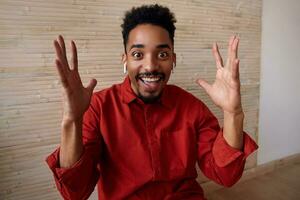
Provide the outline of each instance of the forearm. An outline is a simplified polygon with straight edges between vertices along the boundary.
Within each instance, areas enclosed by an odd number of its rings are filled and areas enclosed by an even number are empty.
[[[61,144],[59,157],[60,167],[66,168],[70,167],[78,161],[81,156],[83,151],[82,134],[82,119],[75,122],[76,121],[62,121],[62,122]]]
[[[243,147],[243,127],[244,115],[243,111],[240,112],[236,114],[226,112],[225,110],[224,113],[224,121],[223,132],[223,136],[226,141],[231,147],[241,150]]]

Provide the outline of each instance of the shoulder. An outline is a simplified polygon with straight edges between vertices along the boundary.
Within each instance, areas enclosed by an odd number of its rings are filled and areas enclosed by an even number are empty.
[[[174,112],[178,112],[184,117],[190,121],[196,120],[196,121],[200,123],[204,119],[211,118],[209,117],[213,115],[212,114],[208,107],[198,98],[188,91],[185,90],[177,86],[173,85],[168,85],[167,89],[167,93],[168,103],[170,103]]]
[[[215,117],[211,111],[205,103],[200,99],[195,96],[191,93],[177,86],[173,85],[171,85],[167,86],[169,87],[170,96],[174,104],[173,103],[175,109],[180,111],[182,112],[186,111],[188,116],[191,117],[191,116],[195,116],[197,117],[199,121],[206,120],[211,118],[215,119]]]
[[[107,88],[105,88],[101,90],[94,92],[92,96],[92,103],[95,102],[100,103],[100,104],[104,103],[108,101],[110,102],[115,101],[115,100],[120,98],[121,96],[120,91],[121,93],[121,83],[117,84],[115,84]]]
[[[184,103],[184,104],[188,103],[195,104],[205,104],[202,101],[191,93],[180,87],[175,85],[167,85],[168,96],[173,99],[177,101],[176,102],[180,103]]]
[[[202,118],[202,116],[206,116],[210,113],[211,113],[209,109],[202,100],[198,98],[188,91],[185,90],[175,85],[168,85],[167,89],[167,93],[168,103],[172,105],[173,109],[176,109],[176,111],[184,112],[188,112],[188,116],[196,116],[200,115]]]

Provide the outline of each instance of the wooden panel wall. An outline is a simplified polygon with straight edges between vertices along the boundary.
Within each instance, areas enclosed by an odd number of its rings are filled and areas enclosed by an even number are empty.
[[[99,81],[96,91],[116,83],[121,82],[124,76],[122,72],[121,55],[123,50],[120,25],[124,12],[133,6],[136,6],[153,1],[91,0],[26,0],[0,0],[0,138],[0,199],[51,200],[60,198],[55,188],[52,176],[44,161],[45,157],[57,147],[60,141],[61,100],[60,85],[54,66],[54,53],[52,42],[58,34],[63,34],[68,41],[72,39],[77,42],[78,48],[80,72],[85,83],[93,76]],[[230,35],[237,34],[241,37],[240,49],[242,90],[243,98],[243,103],[246,116],[245,129],[257,140],[260,63],[261,27],[261,0],[197,0],[161,0],[161,4],[169,6],[176,15],[178,21],[175,42],[175,47],[177,54],[177,67],[170,81],[186,89],[203,100],[221,120],[222,114],[212,103],[203,91],[191,80],[196,76],[206,77],[211,82],[215,77],[215,67],[213,58],[211,54],[211,47],[214,40],[220,43],[224,57],[226,54],[227,42]],[[252,156],[247,163],[247,168],[255,167],[256,163],[256,157]],[[199,182],[208,181],[200,175]],[[96,199],[94,193],[90,199]]]

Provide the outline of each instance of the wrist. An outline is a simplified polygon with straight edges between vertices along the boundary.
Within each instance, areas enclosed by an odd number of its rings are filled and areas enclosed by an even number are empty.
[[[81,140],[82,134],[82,126],[83,120],[81,119],[75,120],[63,119],[61,125],[62,132],[61,137],[62,142],[70,141],[69,140],[70,138],[74,138],[74,137],[78,139],[79,140]]]
[[[229,111],[223,110],[224,117],[227,116],[227,117],[238,118],[236,117],[240,118],[244,118],[244,113],[242,108],[238,109],[237,109],[233,111]]]
[[[242,126],[244,119],[244,113],[243,111],[235,113],[229,112],[224,111],[224,123],[228,124],[232,124],[234,126],[238,126],[238,127]]]
[[[82,122],[83,122],[83,118],[82,117],[78,119],[74,120],[75,119],[65,118],[65,116],[62,120],[61,124],[62,128],[67,128],[71,126],[74,126],[75,124],[76,127],[81,126]]]

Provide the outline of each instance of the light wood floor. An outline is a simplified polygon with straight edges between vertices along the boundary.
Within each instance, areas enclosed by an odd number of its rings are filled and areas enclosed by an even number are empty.
[[[300,163],[288,165],[274,171],[252,179],[239,183],[235,185],[230,188],[223,188],[214,192],[210,194],[206,194],[208,200],[300,200]]]

